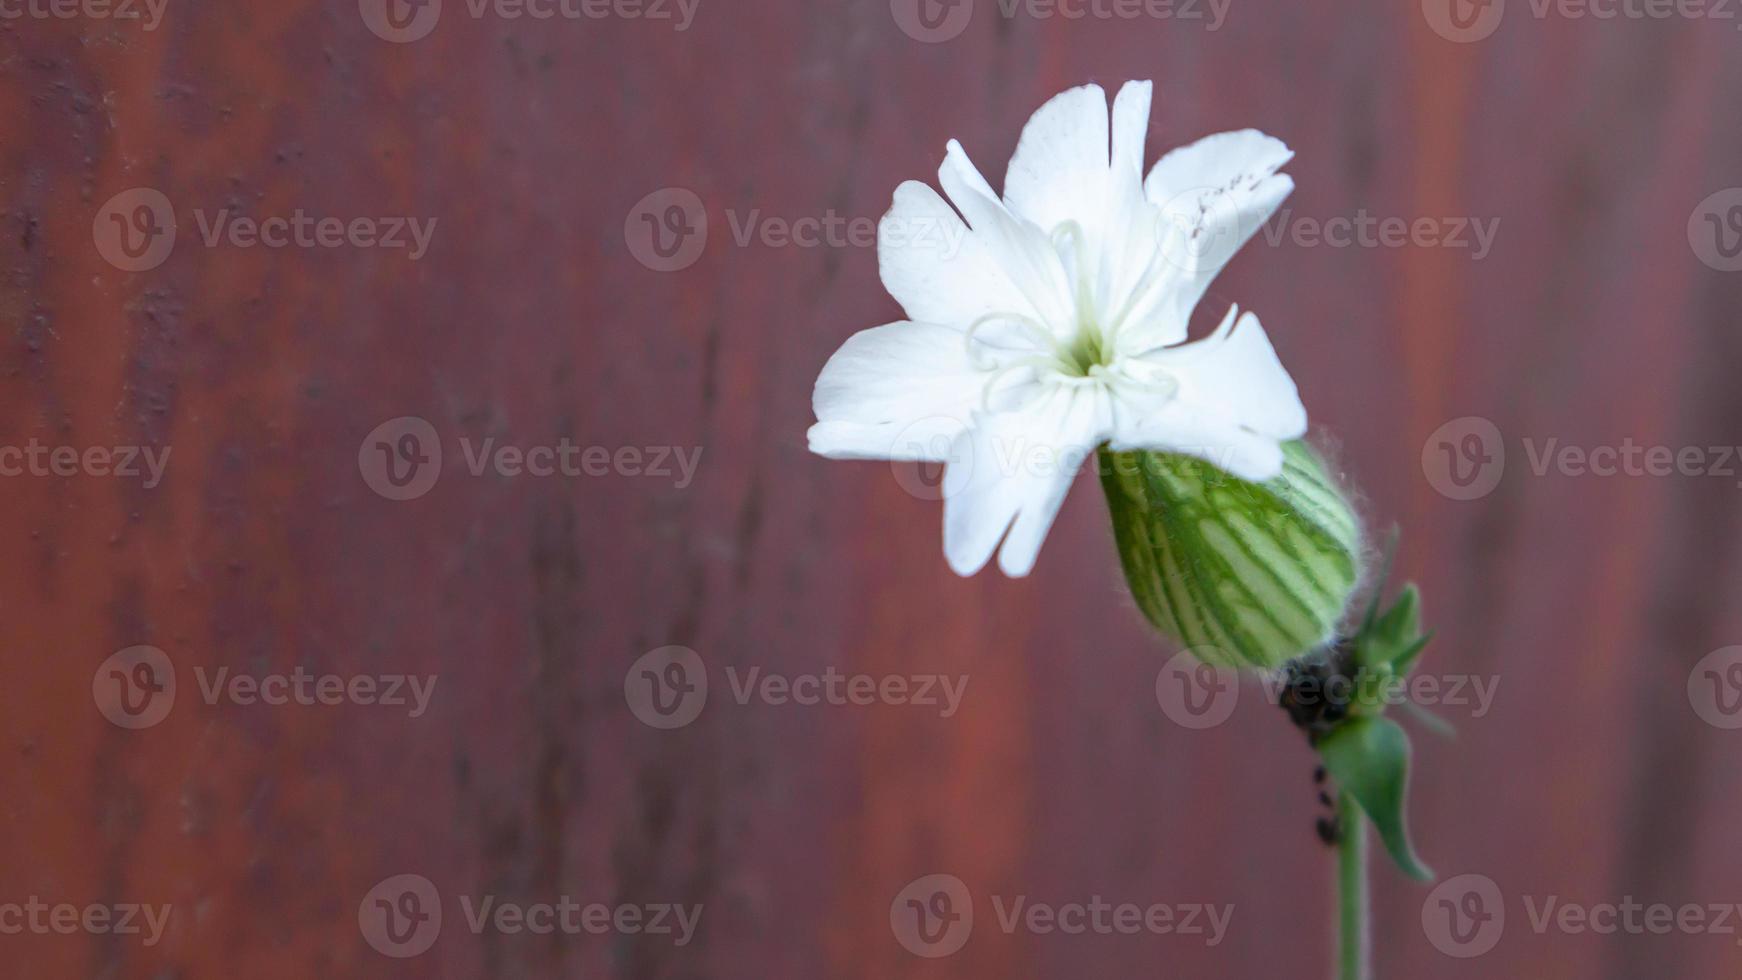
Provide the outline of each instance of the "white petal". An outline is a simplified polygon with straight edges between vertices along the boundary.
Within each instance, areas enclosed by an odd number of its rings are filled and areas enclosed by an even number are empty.
[[[1251,183],[1273,174],[1295,155],[1282,141],[1254,129],[1246,129],[1215,134],[1166,153],[1151,171],[1146,181],[1146,191],[1151,199],[1158,203],[1192,190],[1211,188],[1225,189]]]
[[[1108,187],[1107,215],[1101,233],[1105,243],[1102,259],[1101,279],[1097,282],[1099,306],[1105,316],[1116,316],[1133,304],[1133,293],[1158,262],[1156,228],[1162,214],[1145,198],[1142,167],[1153,86],[1150,82],[1127,82],[1116,98],[1113,110],[1112,141],[1112,164]],[[1168,342],[1151,337],[1149,347],[1185,339],[1184,331]]]
[[[1063,324],[1071,322],[1070,290],[1062,264],[1045,231],[1011,213],[991,189],[958,142],[951,139],[939,176],[943,189],[971,226],[973,235],[995,259],[1013,285],[1021,291],[1045,324]]]
[[[1145,180],[1145,195],[1182,228],[1199,232],[1191,255],[1196,270],[1212,276],[1263,223],[1293,188],[1292,178],[1275,172],[1294,156],[1283,142],[1255,130],[1244,130],[1213,135],[1164,155]]]
[[[945,554],[951,566],[959,575],[972,575],[982,567],[1004,538],[999,567],[1016,578],[1028,574],[1057,512],[1082,463],[1105,436],[1106,404],[1092,388],[1060,388],[1019,411],[978,415],[972,428],[961,435],[953,446],[944,479],[945,507]]]
[[[834,458],[905,459],[942,459],[954,437],[964,429],[983,392],[984,375],[971,365],[961,331],[939,325],[899,322],[855,333],[826,363],[815,385],[812,405],[818,421],[808,432],[811,451]]]
[[[816,422],[807,431],[808,448],[812,453],[832,459],[855,460],[901,460],[943,462],[948,456],[949,447],[968,425],[963,419],[948,415],[926,416],[909,423],[894,422],[867,424],[848,422]]]
[[[1245,480],[1262,481],[1280,474],[1283,456],[1279,443],[1305,435],[1308,421],[1295,384],[1280,363],[1255,315],[1231,310],[1215,333],[1203,340],[1150,355],[1178,379],[1181,385],[1173,400],[1159,410],[1123,417],[1113,441],[1116,448],[1173,451],[1203,458]]]
[[[1060,450],[1049,471],[1038,472],[1025,484],[1023,501],[999,554],[1000,569],[1009,577],[1024,577],[1032,570],[1042,544],[1072,484],[1084,462],[1093,457],[1096,447],[1108,436],[1110,428],[1106,395],[1097,388],[1078,387],[1063,389],[1058,396],[1070,400],[1052,438]]]
[[[1120,178],[1131,176],[1141,181],[1143,160],[1152,98],[1153,83],[1149,81],[1129,81],[1122,87],[1115,100],[1113,110],[1111,163],[1113,172]]]
[[[965,577],[977,573],[991,556],[1014,518],[1022,500],[1022,484],[1000,472],[1000,446],[996,428],[988,425],[978,425],[963,432],[952,445],[944,476],[944,548],[946,559],[954,572]]]
[[[1025,126],[1006,173],[1003,198],[1010,209],[1048,231],[1066,220],[1084,220],[1103,211],[1109,159],[1109,124],[1106,94],[1099,85],[1090,84],[1059,93],[1035,112]]]
[[[1109,442],[1115,450],[1152,450],[1178,453],[1203,459],[1239,478],[1255,482],[1271,479],[1280,474],[1283,463],[1283,454],[1279,443],[1274,439],[1247,431],[1213,409],[1176,400],[1158,413],[1145,417],[1140,424],[1122,428]]]
[[[1191,402],[1220,406],[1238,424],[1254,432],[1280,440],[1298,439],[1307,432],[1308,420],[1294,381],[1280,362],[1257,317],[1249,312],[1237,317],[1237,307],[1231,307],[1223,322],[1211,336],[1168,352],[1168,364],[1183,364],[1181,398]]]
[[[928,184],[909,180],[896,189],[892,207],[879,223],[878,252],[881,276],[886,289],[902,306],[911,320],[965,328],[979,317],[991,312],[1014,312],[1033,317],[1036,313],[977,236],[973,236],[956,211]]]
[[[1106,310],[1125,299],[1153,252],[1153,214],[1143,195],[1142,162],[1153,84],[1133,81],[1123,86],[1115,100],[1110,130],[1105,95],[1098,85],[1088,85],[1059,94],[1035,113],[1026,126],[1005,178],[1004,199],[1010,210],[1052,235],[1073,225],[1081,232],[1073,237],[1065,268],[1073,275],[1086,276],[1098,308]]]
[[[1275,172],[1294,155],[1281,141],[1252,129],[1214,135],[1165,155],[1145,181],[1145,195],[1161,212],[1164,218],[1151,234],[1170,269],[1137,305],[1130,328],[1119,338],[1122,351],[1130,352],[1183,339],[1187,320],[1213,279],[1239,249],[1258,230],[1293,189],[1292,178]]]

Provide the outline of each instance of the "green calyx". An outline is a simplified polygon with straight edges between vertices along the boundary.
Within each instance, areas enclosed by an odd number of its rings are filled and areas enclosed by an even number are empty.
[[[1431,719],[1403,697],[1405,680],[1431,637],[1420,630],[1420,595],[1413,584],[1406,585],[1389,608],[1379,611],[1387,569],[1380,576],[1364,619],[1355,630],[1328,647],[1288,663],[1281,673],[1279,704],[1321,755],[1325,769],[1357,809],[1372,821],[1392,859],[1405,873],[1420,880],[1432,880],[1433,874],[1415,854],[1407,829],[1406,800],[1412,749],[1407,733],[1383,713],[1389,705],[1407,705]],[[1359,815],[1351,823],[1359,831]]]
[[[1352,695],[1345,715],[1323,732],[1310,736],[1329,773],[1373,823],[1393,861],[1407,874],[1425,882],[1435,877],[1415,854],[1407,829],[1406,797],[1412,751],[1408,736],[1398,724],[1382,715],[1386,705],[1404,702],[1396,696],[1431,636],[1420,631],[1420,595],[1413,584],[1408,584],[1385,613],[1379,613],[1380,597],[1377,591],[1361,627],[1333,653],[1335,669],[1349,678]]]
[[[1361,577],[1359,521],[1313,451],[1299,441],[1284,445],[1284,471],[1274,479],[1257,484],[1235,478],[1207,461],[1168,452],[1101,450],[1100,468],[1122,566],[1136,604],[1154,627],[1218,666],[1270,670],[1332,640]]]
[[[1258,484],[1238,479],[1208,462],[1178,454],[1101,449],[1100,470],[1123,569],[1133,597],[1150,624],[1214,666],[1271,671],[1281,682],[1281,705],[1320,753],[1330,777],[1373,823],[1390,856],[1404,872],[1423,881],[1433,877],[1411,847],[1404,814],[1411,750],[1408,735],[1383,712],[1402,701],[1403,685],[1429,639],[1420,630],[1420,596],[1411,584],[1382,613],[1379,594],[1386,576],[1379,574],[1371,606],[1354,632],[1344,632],[1346,610],[1363,577],[1361,528],[1352,508],[1311,448],[1299,441],[1284,445],[1285,464],[1279,477]]]

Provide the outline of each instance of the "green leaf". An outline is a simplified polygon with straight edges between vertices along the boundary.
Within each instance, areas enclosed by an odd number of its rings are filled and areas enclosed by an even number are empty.
[[[1202,657],[1223,666],[1270,669],[1332,640],[1360,577],[1360,530],[1352,509],[1313,451],[1299,441],[1284,445],[1284,471],[1275,479],[1258,484],[1240,480],[1204,460],[1174,453],[1100,451],[1101,473],[1123,568],[1134,599],[1152,625]]]
[[[1372,638],[1385,649],[1387,662],[1394,660],[1396,651],[1412,642],[1419,634],[1419,593],[1414,583],[1406,584],[1389,609],[1379,616],[1372,626]]]
[[[1420,636],[1413,642],[1405,646],[1391,661],[1395,672],[1400,678],[1408,675],[1422,651],[1433,637],[1431,632]]]
[[[1330,774],[1357,802],[1374,824],[1389,854],[1404,872],[1422,881],[1433,880],[1434,874],[1420,862],[1410,843],[1404,814],[1410,755],[1409,737],[1394,722],[1381,717],[1361,717],[1345,723],[1323,739],[1318,746]]]
[[[1377,616],[1372,609],[1356,638],[1355,647],[1358,664],[1369,667],[1389,666],[1398,678],[1405,677],[1431,636],[1421,634],[1419,590],[1411,583],[1406,585],[1390,608]]]

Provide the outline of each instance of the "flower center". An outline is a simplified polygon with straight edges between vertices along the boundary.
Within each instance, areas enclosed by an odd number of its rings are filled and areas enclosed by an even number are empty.
[[[1069,292],[1069,323],[1042,322],[1033,315],[1010,311],[984,313],[967,329],[965,339],[972,364],[986,373],[982,405],[991,412],[996,392],[1012,390],[1011,382],[1024,372],[1041,383],[1114,387],[1133,384],[1171,399],[1179,388],[1178,379],[1161,365],[1119,355],[1116,341],[1121,325],[1129,318],[1142,295],[1162,272],[1159,249],[1150,259],[1125,299],[1114,301],[1110,317],[1101,310],[1091,270],[1095,263],[1086,245],[1084,228],[1073,219],[1055,225],[1048,237],[1062,265]]]
[[[1098,326],[1092,322],[1086,322],[1079,308],[1079,324],[1077,334],[1071,342],[1062,348],[1059,363],[1061,372],[1070,377],[1089,377],[1097,367],[1110,367],[1112,362],[1111,345],[1106,343]]]
[[[1059,346],[1059,371],[1068,377],[1085,378],[1097,373],[1095,369],[1111,367],[1113,352],[1110,333],[1103,328],[1095,300],[1091,276],[1089,272],[1084,231],[1078,221],[1068,220],[1056,225],[1049,237],[1072,284],[1071,304],[1074,312],[1074,331],[1069,342]]]

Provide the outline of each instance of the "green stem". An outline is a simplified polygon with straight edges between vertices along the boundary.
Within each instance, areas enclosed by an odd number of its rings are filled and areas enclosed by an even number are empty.
[[[1338,811],[1341,823],[1341,841],[1338,848],[1340,945],[1339,952],[1339,980],[1369,980],[1371,973],[1369,966],[1369,906],[1366,870],[1368,845],[1366,824],[1361,809],[1349,793],[1343,791],[1339,798]]]

